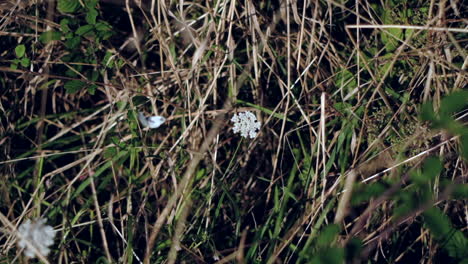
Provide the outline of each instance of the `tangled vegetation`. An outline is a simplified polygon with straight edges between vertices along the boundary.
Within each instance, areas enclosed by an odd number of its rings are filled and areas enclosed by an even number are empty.
[[[467,174],[468,147],[467,36],[466,1],[387,0],[233,1],[80,0],[34,1],[2,0],[0,10],[0,263],[435,263],[468,263],[468,195]]]

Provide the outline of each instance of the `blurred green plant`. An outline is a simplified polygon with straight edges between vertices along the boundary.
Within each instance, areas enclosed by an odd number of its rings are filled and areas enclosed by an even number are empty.
[[[444,130],[453,135],[460,136],[461,148],[460,153],[465,160],[468,160],[468,128],[462,122],[455,120],[453,114],[465,109],[468,105],[468,91],[465,90],[461,91],[457,91],[443,98],[440,103],[440,108],[437,114],[433,107],[433,102],[426,102],[421,108],[420,120],[429,122],[431,129]]]
[[[26,49],[25,45],[21,44],[15,48],[15,52],[16,58],[12,60],[10,67],[10,68],[14,70],[18,68],[19,64],[20,65],[23,67],[29,67],[31,62],[29,58],[26,55]]]

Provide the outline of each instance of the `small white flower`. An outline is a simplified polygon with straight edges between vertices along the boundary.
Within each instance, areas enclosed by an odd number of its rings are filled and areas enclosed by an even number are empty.
[[[52,227],[44,224],[47,221],[43,218],[39,218],[31,222],[30,218],[19,226],[18,230],[19,234],[20,232],[21,238],[18,243],[18,246],[23,249],[25,248],[25,256],[32,258],[36,256],[36,254],[32,247],[28,244],[31,244],[44,256],[47,256],[50,251],[49,247],[54,243],[54,239],[56,232]]]
[[[257,135],[257,130],[259,130],[261,125],[261,123],[257,121],[257,119],[255,115],[251,112],[249,111],[245,111],[247,112],[242,112],[234,115],[231,119],[231,122],[235,123],[233,129],[234,133],[240,133],[242,137],[248,138],[246,137],[255,138]]]
[[[138,113],[138,118],[142,125],[142,126],[152,128],[157,128],[163,124],[166,120],[164,117],[160,116],[153,116],[147,117],[141,112]]]

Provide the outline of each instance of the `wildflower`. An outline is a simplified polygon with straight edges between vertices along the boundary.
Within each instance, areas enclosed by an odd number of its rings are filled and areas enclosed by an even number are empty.
[[[242,112],[234,115],[231,119],[231,122],[235,123],[233,129],[234,133],[240,133],[242,137],[248,138],[246,137],[255,138],[257,135],[257,130],[259,130],[261,125],[261,123],[257,121],[257,119],[255,115],[251,112],[249,111],[245,111],[247,112]]]
[[[152,128],[157,128],[163,124],[166,120],[164,117],[160,116],[153,116],[147,117],[141,112],[138,113],[138,118],[142,125],[142,126]]]
[[[43,256],[47,256],[50,251],[49,247],[54,243],[54,239],[56,232],[52,227],[44,224],[46,220],[42,218],[39,218],[31,222],[30,218],[19,226],[18,230],[19,234],[20,232],[21,238],[18,243],[18,246],[23,249],[25,248],[25,256],[32,258],[36,256],[36,252],[31,246],[31,245],[35,247]],[[28,241],[29,243],[25,242]]]

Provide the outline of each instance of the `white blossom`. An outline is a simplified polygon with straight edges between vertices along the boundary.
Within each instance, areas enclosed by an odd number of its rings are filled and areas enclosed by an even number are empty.
[[[36,256],[36,251],[30,246],[32,245],[44,256],[48,255],[50,251],[49,247],[54,243],[54,239],[56,232],[51,226],[45,225],[46,220],[42,218],[39,218],[33,221],[29,219],[24,222],[19,226],[18,231],[22,237],[18,242],[18,246],[23,249],[25,249],[25,256],[32,258]],[[29,244],[26,242],[28,240]]]
[[[142,126],[152,128],[157,128],[163,124],[166,120],[164,117],[160,116],[153,116],[147,117],[141,112],[138,113],[138,118],[142,125]]]
[[[246,137],[254,138],[256,137],[258,132],[256,131],[260,129],[261,123],[257,121],[257,119],[255,115],[251,112],[249,111],[245,111],[247,112],[242,112],[234,115],[231,119],[231,122],[235,123],[233,129],[234,133],[240,133],[242,137],[248,138]]]

